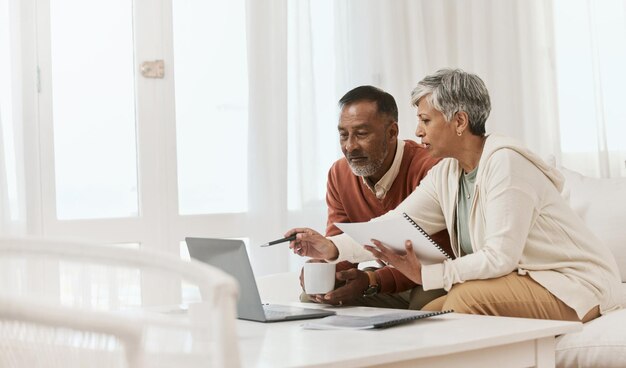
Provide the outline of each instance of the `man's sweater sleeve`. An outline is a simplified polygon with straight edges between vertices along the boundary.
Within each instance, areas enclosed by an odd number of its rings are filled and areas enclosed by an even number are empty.
[[[328,211],[326,232],[326,236],[330,236],[339,234],[342,232],[333,224],[336,223],[350,222],[347,214],[340,197],[337,187],[336,179],[334,172],[335,166],[334,164],[328,172],[326,200]]]
[[[386,266],[375,271],[376,275],[377,275],[380,282],[380,293],[397,293],[405,291],[411,289],[417,285],[398,270],[392,267]]]

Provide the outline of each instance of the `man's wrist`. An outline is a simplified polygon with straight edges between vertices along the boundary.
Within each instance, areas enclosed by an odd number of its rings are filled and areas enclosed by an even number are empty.
[[[363,292],[363,297],[368,297],[376,295],[380,292],[380,283],[376,274],[374,271],[364,271],[368,277],[368,285],[367,289]]]

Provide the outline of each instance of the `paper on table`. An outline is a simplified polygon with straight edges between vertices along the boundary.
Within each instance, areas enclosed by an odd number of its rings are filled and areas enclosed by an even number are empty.
[[[358,243],[362,245],[372,245],[371,239],[375,239],[380,241],[385,245],[397,250],[405,250],[405,241],[411,239],[414,251],[422,263],[427,265],[441,262],[448,258],[450,258],[441,247],[432,240],[408,215],[404,214],[404,217],[397,217],[376,221],[353,223],[335,223],[336,226]]]
[[[305,329],[325,330],[342,329],[356,330],[385,328],[401,324],[407,323],[414,320],[426,318],[451,312],[451,311],[432,312],[418,311],[401,311],[399,312],[388,313],[371,316],[361,316],[339,315],[332,316],[310,321],[301,325]]]

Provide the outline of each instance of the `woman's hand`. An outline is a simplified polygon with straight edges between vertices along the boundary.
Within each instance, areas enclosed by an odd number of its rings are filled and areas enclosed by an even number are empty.
[[[378,240],[372,239],[372,241],[376,247],[369,245],[364,245],[365,249],[369,251],[378,259],[394,267],[404,274],[408,278],[414,282],[421,285],[422,284],[421,263],[413,251],[412,243],[409,239],[405,243],[405,247],[406,251],[397,251],[385,246]]]
[[[285,235],[286,238],[296,233],[296,240],[290,242],[289,248],[296,254],[318,259],[333,260],[338,257],[338,250],[334,244],[334,243],[317,232],[309,228],[295,228],[288,231]]]

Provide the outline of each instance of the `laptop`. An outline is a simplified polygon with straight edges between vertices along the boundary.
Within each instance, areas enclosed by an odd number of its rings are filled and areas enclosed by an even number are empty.
[[[289,306],[262,304],[250,262],[247,253],[244,242],[240,240],[208,238],[193,238],[187,237],[186,241],[190,255],[194,259],[218,268],[231,275],[238,281],[240,288],[240,294],[237,306],[237,315],[239,319],[263,322],[271,322],[319,318],[334,315],[334,311],[310,308],[302,308]]]

